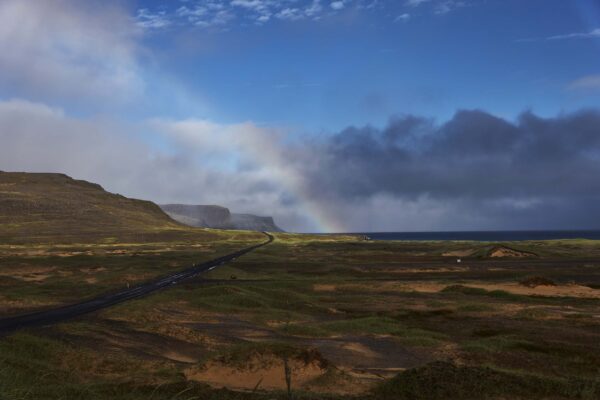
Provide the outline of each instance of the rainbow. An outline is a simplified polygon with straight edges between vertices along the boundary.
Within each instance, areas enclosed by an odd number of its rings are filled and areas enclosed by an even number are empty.
[[[304,178],[288,161],[281,149],[277,134],[265,134],[265,130],[249,123],[238,126],[243,128],[243,134],[239,136],[240,140],[239,144],[246,154],[251,154],[253,159],[269,169],[275,176],[276,181],[280,183],[284,189],[294,197],[302,207],[303,214],[308,217],[316,232],[327,233],[336,233],[348,231],[343,223],[336,218],[332,212],[328,209],[328,205],[318,201],[311,196]]]
[[[309,195],[310,191],[306,187],[306,183],[303,177],[292,167],[281,159],[281,154],[278,150],[267,162],[268,166],[274,170],[277,180],[298,202],[301,206],[303,213],[308,217],[316,232],[325,233],[337,233],[346,231],[346,227],[336,218],[332,214],[325,205],[316,200]]]

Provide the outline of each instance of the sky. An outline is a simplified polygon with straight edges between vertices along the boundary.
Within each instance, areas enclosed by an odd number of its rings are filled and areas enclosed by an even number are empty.
[[[272,215],[284,230],[303,232],[555,229],[600,229],[600,29],[600,2],[596,0],[111,0],[0,0],[0,107],[0,171],[59,172],[101,184],[107,190],[160,203],[219,204],[238,212]]]

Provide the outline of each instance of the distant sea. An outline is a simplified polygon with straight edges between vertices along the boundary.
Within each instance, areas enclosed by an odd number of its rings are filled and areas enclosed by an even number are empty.
[[[571,231],[473,231],[419,232],[384,232],[358,233],[358,234],[367,236],[373,240],[395,240],[418,241],[453,240],[458,241],[489,241],[493,242],[500,241],[548,240],[559,239],[591,239],[600,240],[600,230],[575,230]]]

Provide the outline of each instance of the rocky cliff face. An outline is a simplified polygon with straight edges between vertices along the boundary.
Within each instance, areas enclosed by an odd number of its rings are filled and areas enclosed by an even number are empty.
[[[238,229],[245,230],[251,230],[264,231],[279,232],[283,230],[276,226],[274,221],[272,217],[262,217],[249,214],[239,214],[233,213],[231,217],[232,224]]]
[[[214,205],[193,205],[171,204],[159,206],[170,216],[177,221],[191,226],[212,228],[219,229],[233,229],[233,225],[231,222],[231,214],[228,208]]]
[[[228,208],[214,205],[195,205],[168,204],[159,206],[173,219],[179,222],[192,226],[219,229],[233,229],[259,231],[283,232],[275,223],[272,217],[264,217],[248,214],[239,214],[231,213]]]

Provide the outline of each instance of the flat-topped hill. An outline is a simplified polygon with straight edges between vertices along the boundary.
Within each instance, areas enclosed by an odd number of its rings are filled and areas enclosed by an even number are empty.
[[[107,192],[99,185],[85,181],[73,179],[63,174],[40,173],[0,172],[0,242],[6,243],[51,242],[84,242],[128,240],[135,241],[160,240],[169,240],[172,235],[182,235],[193,231],[174,221],[152,202],[133,199]],[[195,230],[194,234],[203,231]]]
[[[191,226],[218,229],[228,229],[258,231],[283,232],[283,230],[276,225],[272,217],[268,216],[266,217],[247,214],[231,213],[229,209],[221,206],[213,205],[195,205],[173,204],[159,205],[170,217],[179,222]]]

